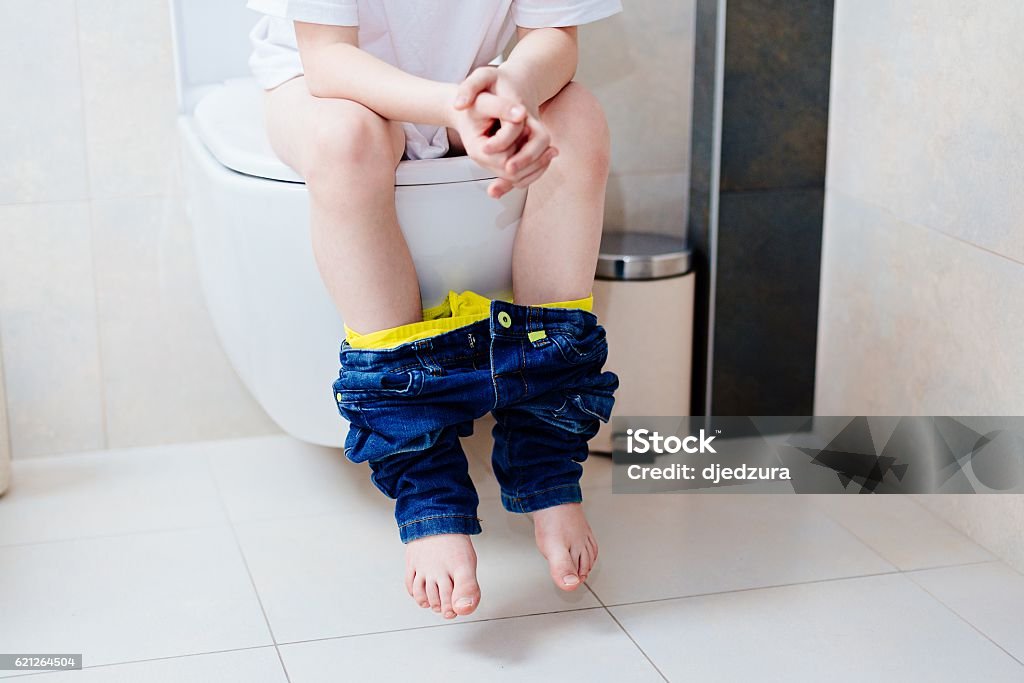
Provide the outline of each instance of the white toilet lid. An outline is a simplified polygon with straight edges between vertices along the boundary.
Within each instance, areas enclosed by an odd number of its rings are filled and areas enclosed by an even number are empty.
[[[214,157],[225,167],[247,175],[286,182],[303,183],[302,177],[278,159],[271,148],[265,132],[262,90],[254,79],[234,79],[214,88],[199,101],[194,112],[194,121],[199,137]],[[455,157],[442,159],[406,161],[400,163],[396,173],[396,186],[466,182],[490,179],[493,175],[466,157]]]

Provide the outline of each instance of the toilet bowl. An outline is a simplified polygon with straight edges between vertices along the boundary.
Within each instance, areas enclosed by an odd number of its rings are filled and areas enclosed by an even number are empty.
[[[227,4],[182,0],[172,4],[180,105],[179,128],[185,197],[202,287],[212,321],[227,355],[244,384],[275,423],[288,434],[314,444],[340,446],[348,426],[338,414],[330,387],[338,372],[338,349],[344,325],[326,292],[315,263],[310,240],[308,194],[300,178],[273,155],[264,130],[262,91],[245,73],[244,37],[256,15]],[[450,290],[472,290],[491,297],[510,294],[512,245],[525,202],[525,191],[515,191],[496,201],[485,192],[493,176],[464,157],[402,162],[396,171],[396,203],[400,225],[416,265],[424,306],[436,304]],[[227,45],[223,36],[235,36]]]

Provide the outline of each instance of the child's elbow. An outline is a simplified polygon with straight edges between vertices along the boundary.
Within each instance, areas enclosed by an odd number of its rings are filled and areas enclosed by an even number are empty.
[[[327,97],[327,85],[321,69],[313,65],[308,66],[304,66],[304,77],[308,91],[313,97]]]

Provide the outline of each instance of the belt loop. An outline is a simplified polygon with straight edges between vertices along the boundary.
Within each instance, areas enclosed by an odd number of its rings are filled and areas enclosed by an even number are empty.
[[[436,362],[433,356],[433,346],[432,339],[427,338],[413,342],[413,348],[420,363],[431,375],[439,376],[444,374],[443,369]]]
[[[543,319],[542,310],[533,306],[529,306],[527,309],[526,331],[528,334],[532,332],[538,331],[543,329]]]

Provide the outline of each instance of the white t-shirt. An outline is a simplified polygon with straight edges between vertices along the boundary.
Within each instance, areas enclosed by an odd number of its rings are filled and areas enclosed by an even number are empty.
[[[593,22],[621,11],[621,0],[248,0],[247,7],[265,14],[249,34],[254,48],[249,65],[262,87],[269,89],[303,73],[295,38],[293,21],[342,26],[359,26],[359,48],[411,74],[437,81],[459,83],[474,69],[490,63],[500,55],[514,34],[516,26],[531,28],[574,26]],[[413,159],[442,157],[448,150],[447,131],[435,126],[406,124],[407,156]]]

